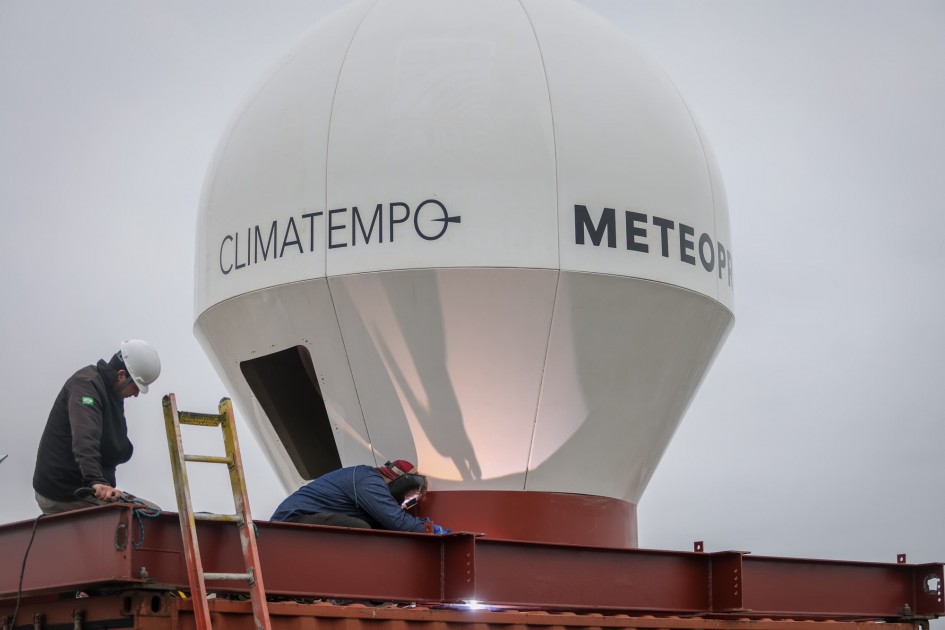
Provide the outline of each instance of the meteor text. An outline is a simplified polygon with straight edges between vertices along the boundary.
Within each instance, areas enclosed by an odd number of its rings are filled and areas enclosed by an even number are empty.
[[[681,262],[696,266],[697,260],[705,271],[711,273],[717,269],[719,280],[726,276],[728,285],[732,287],[733,263],[731,251],[720,241],[714,242],[710,234],[702,232],[696,239],[696,230],[691,226],[661,217],[627,210],[623,212],[623,239],[627,251],[650,253],[649,238],[658,239],[659,252],[664,258],[677,257]],[[605,243],[608,248],[616,249],[618,240],[617,213],[614,208],[603,208],[597,219],[593,219],[587,207],[583,205],[574,205],[574,229],[576,245],[586,245],[589,241],[592,246],[599,247]],[[651,231],[658,233],[658,237],[649,235]]]

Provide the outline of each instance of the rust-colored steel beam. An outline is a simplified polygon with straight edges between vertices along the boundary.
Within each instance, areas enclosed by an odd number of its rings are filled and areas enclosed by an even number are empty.
[[[130,508],[109,506],[41,517],[40,522],[24,521],[0,526],[0,599],[16,595],[24,556],[29,546],[29,556],[23,571],[23,592],[59,592],[77,588],[82,585],[92,586],[117,580],[126,583],[145,582],[132,574],[133,536],[136,532]],[[30,539],[35,523],[35,537],[30,547]]]
[[[273,630],[511,630],[873,630],[927,630],[927,624],[840,621],[836,622],[720,619],[665,617],[633,617],[626,615],[579,614],[505,610],[501,611],[434,609],[422,607],[378,607],[359,604],[338,606],[327,603],[268,602],[268,608]],[[138,630],[196,630],[192,601],[176,598],[167,593],[137,590],[73,599],[29,600],[21,607],[14,628],[24,630],[40,627],[49,628],[134,628]],[[231,601],[218,599],[207,602],[216,630],[243,630],[252,626],[252,608],[249,601]],[[0,627],[9,627],[11,611],[4,602],[0,602]]]
[[[535,602],[554,602],[543,607],[553,609],[628,611],[668,614],[684,613],[822,619],[887,619],[916,616],[939,616],[945,613],[942,590],[945,575],[942,564],[915,565],[812,560],[753,556],[742,552],[696,553],[645,550],[604,549],[482,539],[476,545],[477,589],[478,600],[516,607],[532,607]]]
[[[558,611],[730,617],[814,619],[901,619],[945,616],[942,589],[945,577],[942,564],[914,565],[756,557],[740,552],[705,553],[607,548],[489,539],[466,533],[439,536],[278,523],[258,522],[260,559],[270,595],[339,600],[378,601],[456,606],[475,601],[490,607]],[[141,532],[129,506],[106,506],[41,520],[23,583],[27,593],[58,592],[101,584],[141,584],[148,580],[157,588],[187,589],[188,582],[177,516],[171,513],[144,520]],[[196,527],[205,570],[223,573],[242,571],[239,534],[230,524],[202,520]],[[0,602],[15,594],[17,573],[33,522],[0,526],[0,557],[13,560],[0,565]],[[233,583],[207,582],[210,592],[241,591]]]
[[[778,615],[800,610],[806,611],[812,616],[836,617],[851,616],[866,618],[922,616],[938,616],[943,614],[943,568],[941,564],[912,565],[847,562],[764,557],[745,555],[743,559],[743,607],[747,609],[762,610]]]
[[[553,545],[507,541],[479,540],[476,546],[476,560],[477,600],[514,607],[532,608],[539,601],[549,602],[552,609],[565,610],[630,610],[654,613],[683,613],[712,612],[713,604],[709,582],[712,556],[703,554]]]
[[[578,609],[627,610],[656,613],[748,614],[769,617],[852,619],[873,619],[945,615],[942,598],[943,568],[941,564],[913,565],[760,557],[741,552],[691,553],[629,549],[601,549],[503,541],[479,540],[476,549],[478,600],[525,608],[533,602],[552,602],[545,606],[552,609]]]

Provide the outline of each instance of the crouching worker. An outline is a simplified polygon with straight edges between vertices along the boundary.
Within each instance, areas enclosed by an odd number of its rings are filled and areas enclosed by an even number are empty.
[[[421,501],[427,489],[426,477],[417,473],[414,464],[405,460],[396,460],[376,468],[364,465],[342,468],[323,475],[297,490],[280,504],[270,520],[274,521],[413,532],[424,532],[428,521],[414,516],[405,511]],[[447,529],[433,524],[432,531],[437,534],[452,533]]]
[[[78,371],[66,381],[55,400],[40,441],[33,480],[36,501],[44,514],[64,512],[122,499],[123,494],[116,486],[116,467],[132,458],[133,446],[129,438],[124,409],[125,399],[147,393],[149,387],[159,376],[161,369],[159,356],[151,345],[142,340],[128,340],[121,344],[119,350],[108,362],[101,360]],[[86,491],[80,499],[77,492]]]

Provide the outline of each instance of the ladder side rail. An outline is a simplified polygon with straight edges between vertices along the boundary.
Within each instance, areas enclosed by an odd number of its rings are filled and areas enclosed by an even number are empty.
[[[219,402],[219,411],[223,421],[222,425],[226,454],[230,461],[228,466],[236,514],[242,517],[239,526],[240,539],[247,570],[251,574],[250,589],[256,626],[258,630],[269,630],[271,626],[259,555],[255,528],[251,513],[237,435],[232,401],[227,397]]]
[[[163,400],[163,405],[168,444],[179,514],[180,525],[183,538],[183,546],[190,585],[195,619],[198,630],[211,630],[211,626],[204,574],[196,532],[196,526],[191,500],[177,406],[174,394],[167,394]]]

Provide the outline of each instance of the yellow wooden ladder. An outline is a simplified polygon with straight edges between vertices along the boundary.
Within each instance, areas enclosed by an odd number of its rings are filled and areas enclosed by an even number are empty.
[[[251,515],[237,437],[232,403],[227,397],[220,401],[217,414],[209,414],[178,411],[174,394],[168,394],[162,400],[182,535],[196,623],[198,630],[212,630],[205,582],[215,580],[243,580],[249,585],[256,630],[270,630],[271,627],[258,551],[256,534]],[[245,573],[204,573],[196,533],[195,520],[234,522],[238,525],[245,568]],[[195,514],[192,507],[186,466],[186,462],[196,462],[226,464],[229,474],[236,514]],[[221,426],[226,453],[224,457],[184,454],[180,424],[212,427]]]

